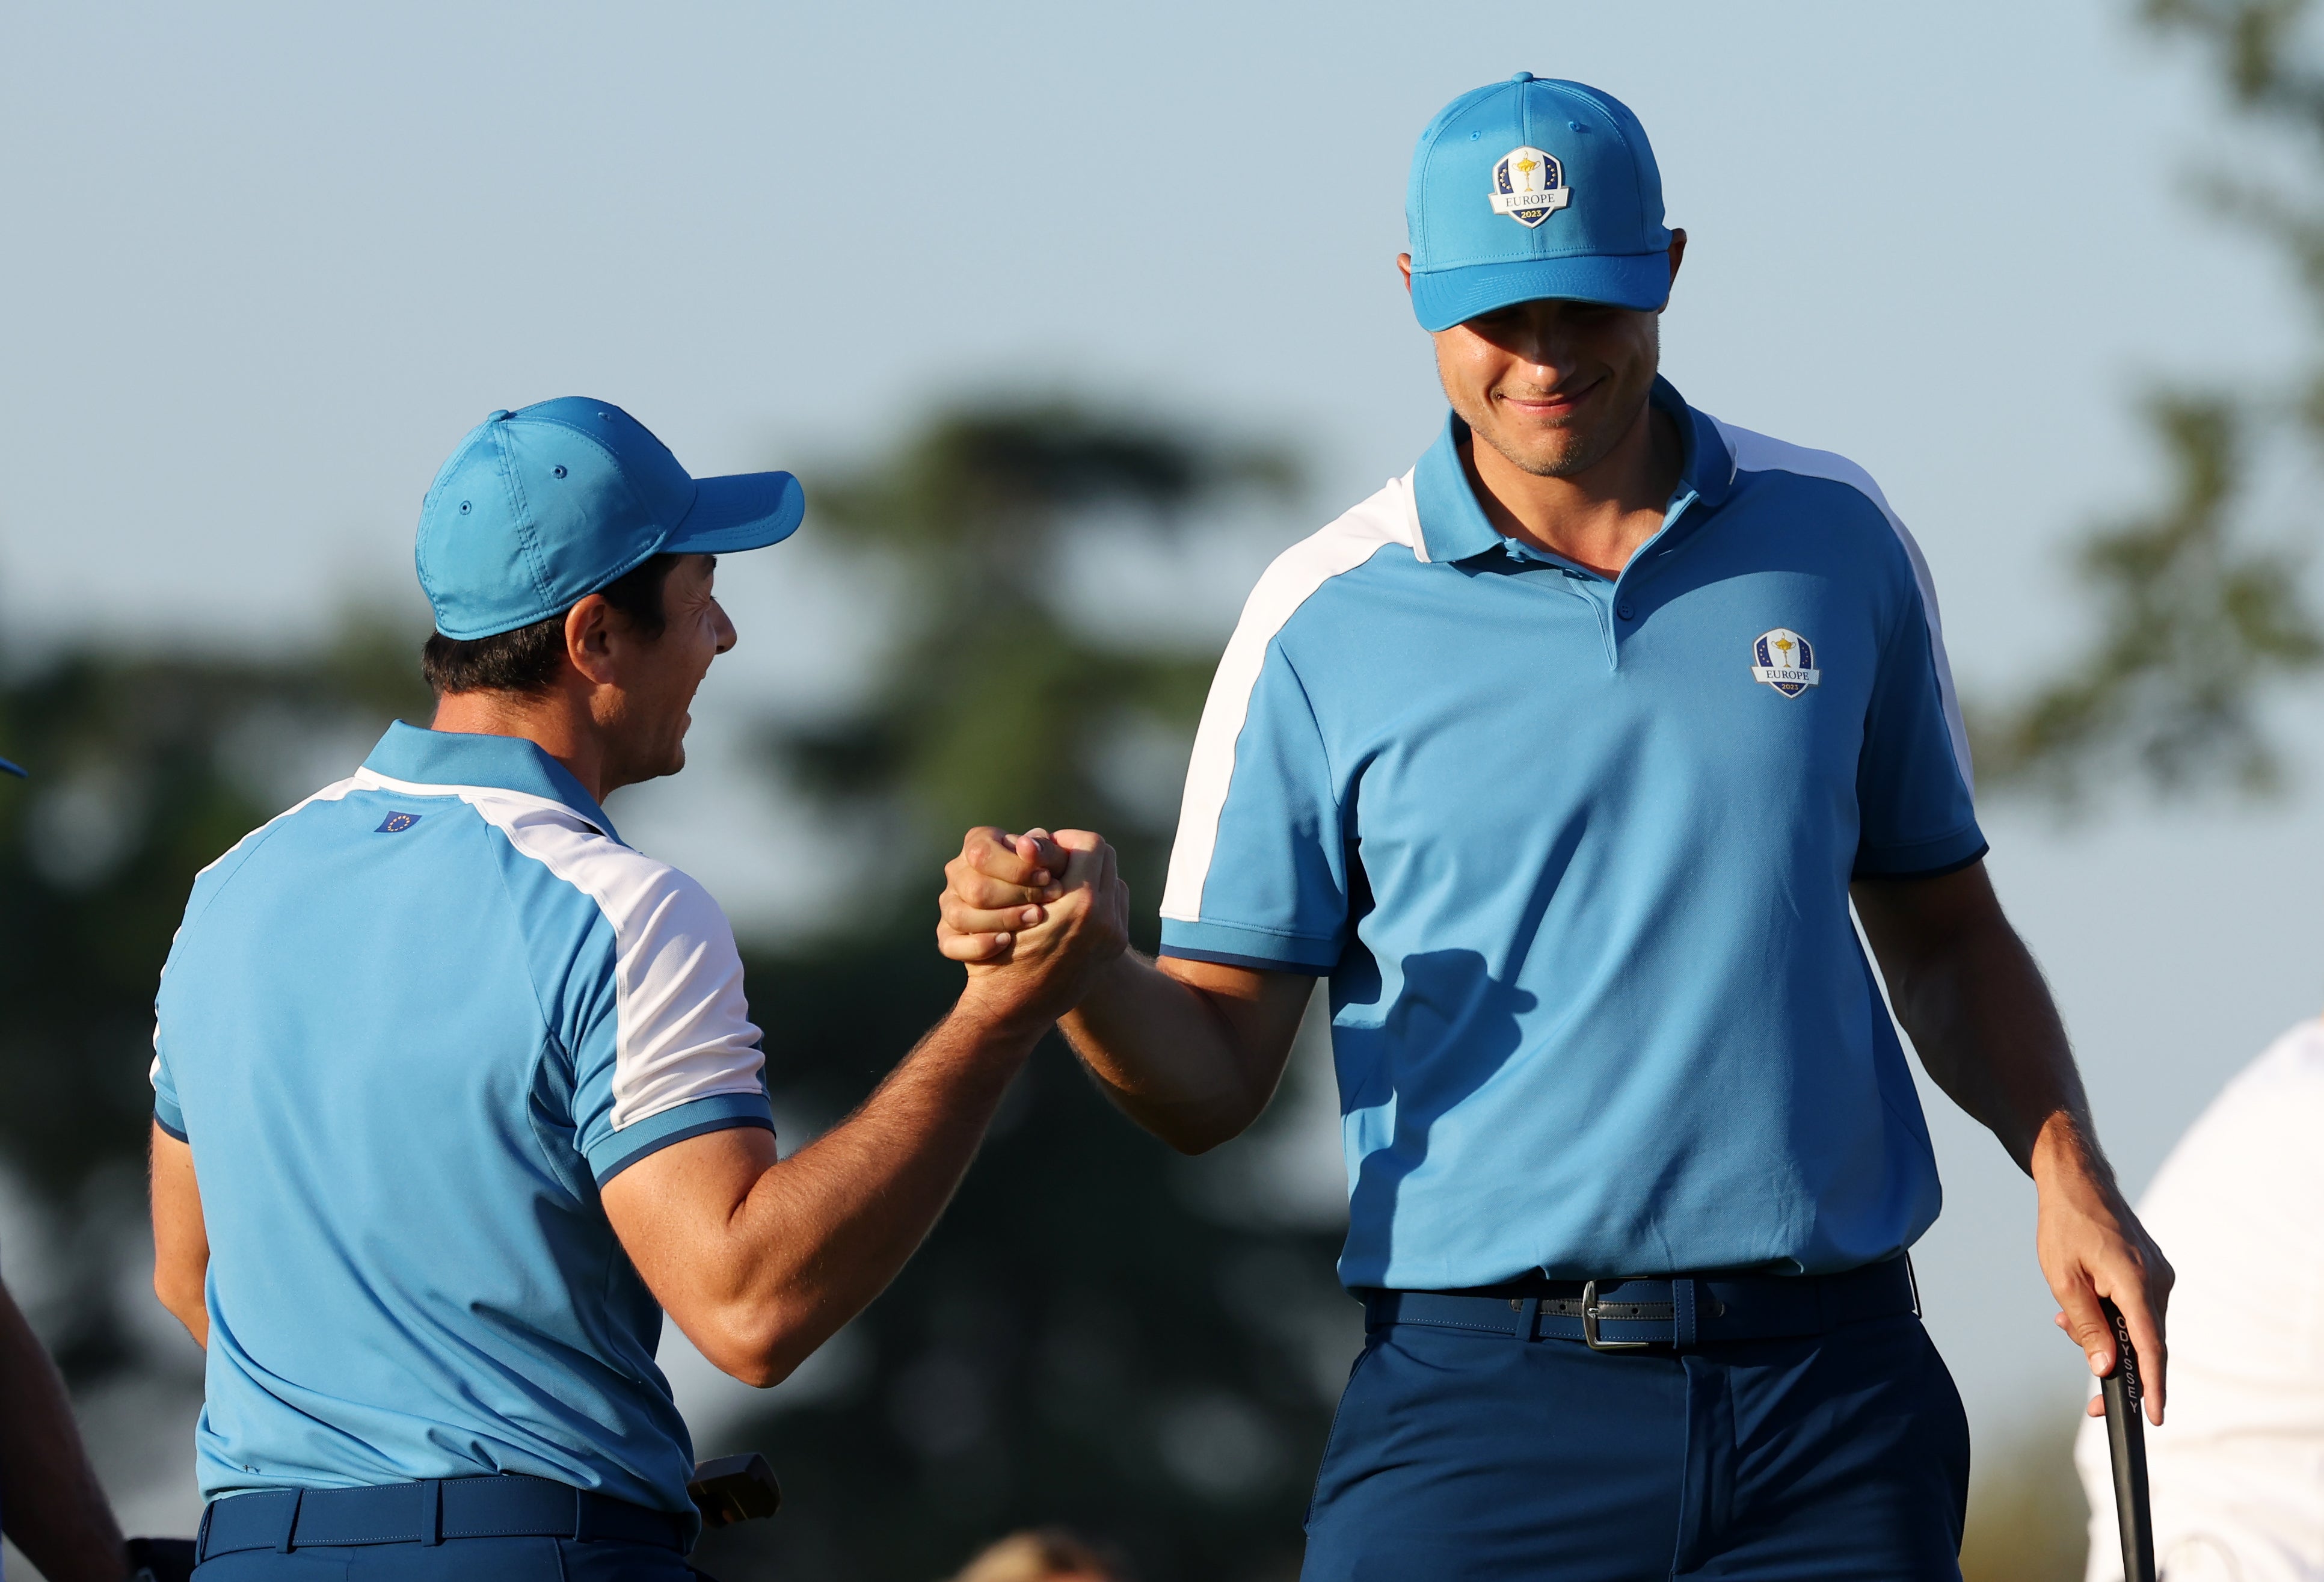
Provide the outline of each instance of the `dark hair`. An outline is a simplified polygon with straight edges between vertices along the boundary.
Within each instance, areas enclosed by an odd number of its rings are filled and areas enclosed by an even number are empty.
[[[538,697],[551,688],[566,652],[564,628],[568,611],[508,632],[472,640],[457,640],[432,632],[423,645],[420,668],[437,695],[497,689]],[[667,578],[679,558],[672,553],[650,557],[599,592],[648,641],[659,640],[667,627],[663,597]]]

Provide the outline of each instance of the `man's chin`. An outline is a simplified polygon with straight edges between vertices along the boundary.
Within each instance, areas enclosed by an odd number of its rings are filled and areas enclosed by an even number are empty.
[[[1546,441],[1539,435],[1527,437],[1531,443],[1503,437],[1494,446],[1511,465],[1530,475],[1544,477],[1563,477],[1584,470],[1599,458],[1591,454],[1590,448],[1571,433],[1560,430],[1553,441]]]

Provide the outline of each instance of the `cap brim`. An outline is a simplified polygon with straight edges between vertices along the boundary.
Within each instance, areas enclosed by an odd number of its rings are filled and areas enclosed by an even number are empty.
[[[805,508],[804,493],[793,474],[777,472],[698,478],[695,504],[661,548],[667,553],[725,553],[766,547],[789,537],[802,523]]]
[[[1412,281],[1412,306],[1423,328],[1434,333],[1486,313],[1531,300],[1566,300],[1605,304],[1639,310],[1658,310],[1667,303],[1671,282],[1667,253],[1659,251],[1628,255],[1572,255],[1471,265],[1415,274]]]

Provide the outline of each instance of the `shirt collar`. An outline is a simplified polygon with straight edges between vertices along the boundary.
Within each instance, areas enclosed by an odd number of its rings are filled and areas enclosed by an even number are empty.
[[[1427,560],[1448,564],[1503,547],[1508,541],[1492,524],[1475,497],[1458,449],[1469,428],[1456,414],[1448,412],[1443,430],[1415,467],[1412,494]],[[1650,402],[1676,419],[1683,441],[1682,476],[1671,496],[1674,504],[1692,493],[1696,504],[1707,511],[1722,502],[1735,473],[1732,457],[1711,419],[1690,407],[1672,384],[1658,375],[1650,393]]]
[[[443,732],[416,727],[399,720],[393,723],[364,763],[365,767],[384,777],[426,785],[490,787],[520,792],[561,804],[615,840],[620,838],[610,819],[568,770],[530,740],[517,736]]]

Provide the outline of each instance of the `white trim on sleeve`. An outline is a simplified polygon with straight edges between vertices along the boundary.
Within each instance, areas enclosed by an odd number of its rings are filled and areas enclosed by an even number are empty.
[[[418,796],[457,797],[503,834],[518,851],[595,901],[614,933],[617,1027],[611,1125],[616,1131],[697,1098],[761,1092],[760,1031],[749,1019],[742,969],[731,925],[714,899],[690,876],[616,841],[561,802],[494,787],[433,785],[393,780],[365,767],[355,779],[364,787]]]
[[[1233,772],[1236,748],[1269,644],[1300,606],[1332,578],[1357,569],[1388,544],[1401,544],[1425,560],[1408,472],[1276,559],[1253,588],[1218,667],[1197,731],[1160,911],[1163,919],[1200,921],[1202,895],[1215,849],[1217,832]]]

